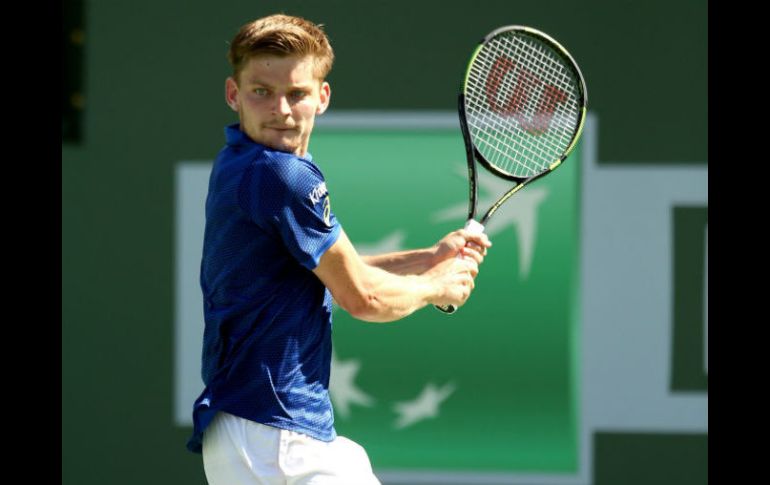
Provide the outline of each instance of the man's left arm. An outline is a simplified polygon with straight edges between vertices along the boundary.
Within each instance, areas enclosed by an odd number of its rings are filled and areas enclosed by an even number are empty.
[[[378,255],[363,255],[361,256],[365,263],[379,268],[394,274],[403,275],[422,274],[434,265],[435,255],[433,248],[425,248],[421,249],[408,250],[382,254]]]
[[[431,247],[419,249],[401,251],[376,255],[361,256],[365,263],[395,274],[404,275],[424,273],[446,259],[454,257],[461,253],[465,256],[476,260],[477,264],[481,264],[491,243],[485,234],[471,234],[461,229],[448,234]],[[468,245],[464,246],[467,240]]]

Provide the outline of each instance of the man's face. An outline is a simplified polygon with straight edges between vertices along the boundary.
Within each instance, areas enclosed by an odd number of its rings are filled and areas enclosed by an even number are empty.
[[[313,128],[315,115],[323,113],[328,106],[330,95],[329,84],[316,78],[313,73],[314,62],[312,57],[262,55],[250,59],[239,74],[238,82],[231,77],[226,80],[226,99],[229,106],[239,114],[241,129],[254,141],[275,149],[304,156],[307,150],[310,134]]]

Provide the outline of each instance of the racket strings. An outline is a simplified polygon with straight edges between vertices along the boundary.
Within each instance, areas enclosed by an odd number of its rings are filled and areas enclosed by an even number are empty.
[[[529,177],[545,171],[554,161],[559,160],[570,144],[578,125],[580,107],[577,76],[564,59],[545,43],[531,36],[507,32],[494,38],[484,45],[472,63],[465,88],[466,116],[473,143],[488,162],[499,169],[518,177]]]
[[[566,71],[561,64],[556,64],[546,56],[549,52],[540,44],[533,43],[529,52],[526,51],[527,45],[520,41],[513,44],[514,49],[510,49],[503,42],[498,45],[504,53],[514,56],[518,59],[524,59],[526,63],[520,71],[515,83],[511,77],[507,83],[502,80],[497,81],[502,87],[502,99],[511,99],[520,112],[512,114],[519,122],[533,120],[530,124],[524,128],[532,134],[537,135],[547,130],[543,113],[553,112],[558,106],[547,94],[547,90],[556,83],[548,83],[539,98],[547,102],[536,107],[534,102],[525,105],[526,101],[522,93],[535,93],[543,79],[556,79],[555,73],[559,70],[561,85],[563,86],[569,82],[564,75]],[[542,158],[548,151],[549,138],[537,137],[531,150],[536,158]],[[533,73],[538,71],[530,67],[534,65],[546,74],[537,76]],[[498,130],[505,127],[497,123]],[[535,166],[536,170],[547,165]],[[509,59],[508,55],[497,58]],[[526,59],[529,53],[531,60]],[[534,160],[530,154],[529,160]]]

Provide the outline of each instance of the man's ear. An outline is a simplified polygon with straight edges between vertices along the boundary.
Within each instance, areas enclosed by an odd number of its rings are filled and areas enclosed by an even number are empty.
[[[227,77],[225,84],[225,94],[226,102],[233,111],[238,112],[239,105],[238,92],[238,86],[236,82],[232,77]]]
[[[323,114],[329,106],[331,93],[329,84],[327,82],[323,82],[320,88],[320,103],[317,109],[316,114]]]

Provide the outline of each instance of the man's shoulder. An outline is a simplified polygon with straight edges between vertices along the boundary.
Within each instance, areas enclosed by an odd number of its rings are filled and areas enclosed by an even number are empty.
[[[300,179],[310,178],[319,179],[323,179],[323,176],[318,167],[310,159],[302,157],[292,153],[266,148],[261,153],[259,157],[256,157],[252,163],[256,170],[268,172],[273,176],[282,179],[286,181],[295,183]]]
[[[301,165],[314,166],[311,159],[299,156],[293,153],[275,149],[262,145],[257,145],[260,147],[259,154],[260,158],[265,160],[265,163],[285,163],[295,165]]]
[[[268,171],[275,171],[272,166],[290,163],[289,160],[279,156],[280,152],[274,152],[261,145],[251,143],[250,145],[226,145],[218,155],[216,164],[220,170],[230,171],[247,172],[254,172],[258,173]]]

